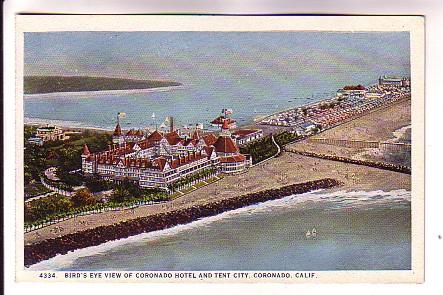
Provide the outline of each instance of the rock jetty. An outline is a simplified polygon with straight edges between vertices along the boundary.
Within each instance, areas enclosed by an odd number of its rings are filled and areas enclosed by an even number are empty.
[[[111,225],[97,227],[28,245],[24,246],[24,263],[26,267],[36,263],[50,258],[60,254],[65,254],[71,251],[87,247],[99,245],[106,242],[116,240],[143,233],[166,229],[181,224],[185,224],[196,220],[202,218],[219,214],[223,212],[271,200],[282,198],[291,195],[304,193],[319,189],[325,189],[335,187],[342,184],[339,180],[328,178],[289,185],[278,188],[238,196],[209,203],[152,215],[129,220]]]
[[[358,165],[366,166],[385,170],[407,174],[411,174],[411,167],[404,166],[400,165],[395,165],[395,164],[378,161],[362,160],[358,159],[354,159],[340,156],[323,154],[305,151],[300,151],[292,149],[286,149],[286,151],[291,153],[298,154],[304,156],[313,157],[321,159],[336,161],[353,164]]]

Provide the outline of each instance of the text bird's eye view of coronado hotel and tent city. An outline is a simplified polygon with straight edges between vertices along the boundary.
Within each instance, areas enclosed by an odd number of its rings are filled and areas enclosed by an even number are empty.
[[[142,32],[70,32],[25,32],[24,40],[24,268],[31,270],[206,271],[223,270],[304,271],[357,270],[411,270],[411,106],[410,37],[408,32]]]

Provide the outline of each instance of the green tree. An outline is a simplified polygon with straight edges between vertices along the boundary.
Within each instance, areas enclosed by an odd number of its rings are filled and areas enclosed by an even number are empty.
[[[87,206],[93,205],[97,203],[97,201],[91,193],[88,188],[84,188],[79,190],[71,197],[71,200],[74,207],[78,207]]]
[[[111,195],[110,197],[110,201],[117,203],[122,203],[131,200],[132,197],[130,192],[126,189],[121,187],[117,187]]]
[[[24,212],[24,216],[25,222],[32,222],[46,218],[50,215],[56,214],[69,211],[72,207],[72,203],[70,199],[66,197],[59,195],[52,195],[47,197],[39,199],[34,200],[30,202],[25,203]]]
[[[84,182],[85,180],[85,186],[93,193],[102,191],[107,190],[111,187],[111,183],[108,181],[102,179],[97,175],[93,175],[91,176],[85,177]]]

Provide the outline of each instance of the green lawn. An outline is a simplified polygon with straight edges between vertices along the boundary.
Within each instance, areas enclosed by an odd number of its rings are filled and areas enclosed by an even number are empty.
[[[211,178],[206,180],[207,183],[209,184],[217,181],[223,178],[224,177],[217,176],[219,177],[215,176],[217,177],[213,177]]]
[[[183,193],[181,194],[178,192],[176,192],[171,195],[171,199],[174,199],[179,197],[183,195],[191,192],[208,185],[217,181],[223,178],[223,176],[222,176],[218,175],[220,176],[215,176],[211,178],[204,181],[199,182],[196,184],[190,187],[184,189],[179,192]]]
[[[194,185],[197,189],[207,185],[208,184],[204,182],[200,182]]]
[[[170,198],[173,199],[177,198],[183,195],[178,192],[174,192],[171,196],[170,194]]]
[[[197,189],[192,186],[190,187],[189,187],[181,191],[183,194],[189,193]]]
[[[25,142],[24,163],[25,186],[40,181],[40,177],[47,168],[54,166],[58,168],[58,176],[62,181],[71,186],[79,185],[80,183],[69,175],[69,171],[75,170],[81,168],[81,155],[84,143],[87,143],[90,151],[95,152],[107,149],[108,145],[113,141],[110,133],[87,130],[79,134],[75,134],[69,139],[65,141],[51,141],[45,142],[43,146],[38,146]],[[25,137],[31,135],[34,131],[33,127],[25,126]]]

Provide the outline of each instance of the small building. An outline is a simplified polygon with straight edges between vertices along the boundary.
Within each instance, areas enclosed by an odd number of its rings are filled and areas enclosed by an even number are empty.
[[[384,96],[384,94],[383,93],[375,92],[368,92],[365,94],[365,98],[370,99],[378,99]]]
[[[379,85],[382,86],[387,86],[406,87],[410,87],[410,78],[406,77],[396,76],[390,76],[384,75],[379,78]]]
[[[29,142],[34,144],[43,145],[44,142],[49,141],[64,140],[69,139],[69,138],[61,128],[54,125],[50,125],[48,124],[45,126],[41,126],[36,129],[36,132],[33,137],[29,138],[28,141]]]
[[[304,135],[312,135],[318,127],[315,123],[308,121],[309,122],[305,122],[297,126],[297,127],[295,130],[296,134],[299,135],[303,136]]]
[[[226,116],[222,115],[211,121],[211,125],[214,127],[216,127],[221,128],[223,125],[225,121],[229,128],[236,128],[236,121],[231,118],[230,118]]]
[[[263,137],[263,131],[260,129],[241,129],[232,133],[232,137],[236,140],[237,145],[243,145],[250,142],[258,139]]]
[[[41,146],[45,143],[44,142],[42,138],[33,136],[32,138],[31,136],[28,140],[29,143],[34,144]]]
[[[364,86],[360,85],[355,85],[357,86],[352,85],[348,85],[337,91],[337,97],[350,98],[362,98],[364,97],[366,92],[366,88]]]

